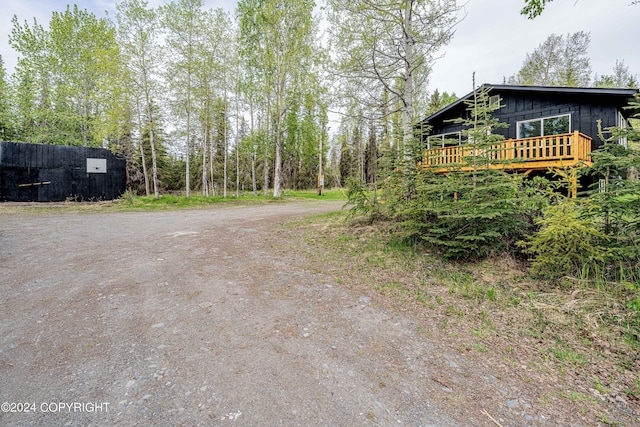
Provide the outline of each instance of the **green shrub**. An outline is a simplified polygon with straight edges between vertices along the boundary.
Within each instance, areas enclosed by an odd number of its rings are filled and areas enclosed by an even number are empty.
[[[543,217],[536,220],[541,229],[518,244],[525,248],[524,252],[534,256],[531,265],[531,272],[538,277],[549,279],[556,279],[568,275],[575,275],[584,270],[584,266],[603,264],[609,256],[609,252],[603,244],[606,240],[606,235],[599,230],[592,221],[585,219],[581,216],[581,208],[576,202],[566,199],[555,205],[549,206],[545,211]]]
[[[347,201],[345,206],[351,206],[350,211],[350,216],[362,215],[371,223],[377,219],[379,219],[380,213],[380,202],[377,195],[377,191],[371,190],[365,183],[360,180],[352,178],[348,178],[347,183],[348,188],[347,195]]]
[[[488,170],[477,172],[476,186],[466,173],[452,172],[445,175],[424,174],[417,180],[416,194],[400,212],[402,219],[403,232],[406,238],[420,242],[437,251],[446,259],[469,260],[478,259],[497,252],[510,251],[513,247],[513,235],[521,231],[525,225],[520,214],[521,207],[517,202],[517,190],[514,180],[505,173]]]

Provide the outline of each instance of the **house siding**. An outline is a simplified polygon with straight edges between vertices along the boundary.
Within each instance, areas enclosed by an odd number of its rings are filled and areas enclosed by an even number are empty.
[[[494,95],[500,95],[503,107],[493,113],[494,117],[505,123],[510,124],[508,128],[495,130],[506,138],[517,138],[517,128],[516,123],[520,121],[567,114],[571,114],[571,131],[578,131],[592,138],[592,150],[604,144],[598,135],[598,120],[602,120],[602,128],[615,126],[618,113],[626,103],[626,98],[619,96],[609,96],[605,94],[541,92],[534,90],[502,90],[493,88],[489,94]],[[433,127],[427,135],[432,135],[460,131],[465,128],[461,125],[448,122],[448,120],[458,117],[463,117],[467,115],[465,103],[461,103],[445,113],[428,122]]]

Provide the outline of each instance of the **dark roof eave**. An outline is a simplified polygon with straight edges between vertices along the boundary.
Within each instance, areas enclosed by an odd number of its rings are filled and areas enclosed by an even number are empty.
[[[464,96],[433,114],[419,122],[422,123],[427,123],[449,111],[455,108],[471,97],[473,93],[482,90],[484,87],[501,91],[553,93],[583,94],[618,96],[627,98],[631,98],[640,92],[639,89],[628,88],[593,88],[542,86],[497,85],[485,83],[475,91],[470,92]]]

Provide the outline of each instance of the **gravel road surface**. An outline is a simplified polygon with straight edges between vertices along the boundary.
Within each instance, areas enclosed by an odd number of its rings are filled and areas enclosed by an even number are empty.
[[[307,202],[247,207],[228,207],[187,211],[78,214],[6,215],[0,221],[0,425],[195,426],[319,426],[402,425],[419,426],[498,425],[483,413],[451,414],[439,402],[442,396],[455,396],[448,383],[437,378],[468,377],[463,359],[448,355],[422,338],[411,321],[377,307],[367,296],[355,294],[335,283],[330,276],[305,269],[304,258],[284,241],[287,235],[278,224],[310,214],[341,209],[342,202]],[[544,421],[513,410],[504,425],[537,425]],[[495,377],[474,375],[490,387]]]

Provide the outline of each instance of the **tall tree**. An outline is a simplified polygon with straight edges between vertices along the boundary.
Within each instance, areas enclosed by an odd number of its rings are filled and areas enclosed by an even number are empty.
[[[263,153],[263,193],[266,197],[268,193],[269,178],[270,146],[268,142],[270,137],[271,107],[271,88],[267,83],[267,69],[262,59],[266,48],[266,41],[261,35],[262,16],[259,9],[264,1],[258,0],[243,0],[238,3],[237,11],[240,22],[239,40],[240,52],[244,67],[247,71],[247,79],[244,84],[244,91],[249,101],[250,115],[252,120],[251,133],[256,136],[256,131],[253,125],[254,111],[257,116],[261,110],[260,138],[254,138],[254,163],[259,151]],[[254,195],[256,190],[254,187]]]
[[[624,65],[624,61],[620,61],[616,60],[616,63],[613,69],[613,74],[609,75],[603,75],[599,77],[596,76],[594,85],[597,87],[624,88],[637,88],[639,83],[638,76],[631,73],[628,67]]]
[[[233,49],[230,45],[229,39],[234,27],[227,13],[220,8],[203,12],[201,17],[202,25],[199,44],[197,44],[196,59],[193,107],[196,112],[201,131],[202,144],[201,148],[202,160],[201,173],[202,190],[204,195],[214,194],[218,154],[224,156],[224,148],[219,148],[219,130],[216,126],[227,126],[226,117],[224,122],[220,121],[220,97],[226,97],[228,75],[232,73],[231,68],[233,56]],[[222,187],[226,187],[226,181],[222,181]]]
[[[365,152],[365,181],[367,184],[371,184],[375,191],[377,185],[376,181],[377,171],[377,161],[378,153],[376,133],[375,123],[373,119],[371,119],[369,125],[368,143]]]
[[[430,115],[451,104],[459,98],[454,93],[450,94],[445,91],[441,95],[437,88],[430,96],[428,101],[426,115]]]
[[[102,81],[110,75],[119,64],[113,60],[118,58],[118,47],[116,43],[114,27],[105,19],[99,19],[93,14],[74,6],[72,10],[68,5],[64,13],[54,12],[49,24],[50,38],[50,64],[56,73],[54,83],[56,87],[55,94],[56,107],[66,119],[60,118],[58,122],[62,132],[76,134],[82,145],[101,145],[102,141],[95,139],[95,121],[107,102],[104,96]]]
[[[439,49],[451,39],[458,7],[455,0],[389,0],[381,1],[359,0],[352,1],[328,0],[332,12],[331,19],[333,26],[334,46],[339,63],[340,74],[357,79],[356,84],[360,89],[357,94],[365,96],[364,101],[380,108],[379,87],[383,87],[392,95],[389,100],[391,104],[398,104],[402,117],[404,161],[406,174],[413,169],[414,101],[416,94],[428,73]]]
[[[34,20],[31,26],[26,22],[20,24],[16,15],[12,19],[12,30],[9,40],[10,45],[21,55],[17,62],[14,74],[16,81],[16,107],[17,129],[20,138],[26,142],[45,142],[48,138],[47,116],[51,110],[51,93],[52,89],[51,72],[47,62],[47,41],[48,35],[44,28]]]
[[[192,105],[192,83],[196,66],[196,60],[197,46],[202,28],[200,18],[204,4],[203,0],[178,0],[163,7],[162,10],[164,25],[168,32],[166,43],[171,52],[171,64],[168,68],[171,82],[178,85],[174,88],[178,99],[177,105],[183,106],[182,110],[186,119],[185,142],[185,156],[186,166],[185,177],[186,197],[189,198],[191,186],[190,179],[190,157]]]
[[[243,70],[241,84],[242,95],[249,110],[249,140],[248,144],[251,153],[252,185],[253,194],[257,197],[257,175],[256,166],[260,145],[262,139],[257,125],[259,110],[267,103],[264,88],[265,80],[262,74],[261,62],[254,47],[260,44],[260,40],[257,36],[255,16],[245,9],[239,9],[240,17],[240,27],[238,33],[238,48],[240,65]],[[240,6],[245,8],[250,5],[244,1]],[[265,159],[265,171],[267,164],[267,159]],[[263,184],[266,188],[266,179]]]
[[[63,12],[54,12],[47,30],[34,20],[33,25],[20,24],[15,16],[12,21],[13,25],[9,43],[21,55],[16,68],[16,77],[18,81],[18,115],[21,119],[22,139],[31,142],[100,146],[103,142],[96,137],[95,128],[96,120],[107,104],[109,95],[104,79],[117,67],[118,53],[114,27],[105,19],[99,19],[93,14],[74,6]]]
[[[300,69],[301,60],[311,54],[313,22],[312,12],[315,4],[312,0],[241,0],[238,5],[238,9],[242,24],[243,39],[250,41],[263,60],[259,65],[263,70],[268,96],[272,100],[269,105],[274,124],[275,158],[273,185],[273,197],[280,197],[282,189],[283,120],[288,108],[287,97],[291,82]]]
[[[509,80],[517,84],[530,85],[562,86],[569,87],[585,87],[589,85],[591,77],[591,69],[590,60],[587,54],[590,42],[590,33],[580,31],[566,36],[552,34],[531,53],[526,55],[526,59],[517,75]]]
[[[135,94],[135,102],[138,120],[138,131],[139,145],[143,164],[145,164],[143,142],[145,133],[147,133],[151,152],[152,178],[154,197],[159,199],[157,153],[156,152],[156,129],[157,125],[155,121],[156,111],[154,100],[159,90],[159,77],[157,73],[159,66],[159,52],[157,44],[159,27],[159,16],[157,10],[148,8],[148,3],[144,0],[124,0],[116,5],[120,44],[129,72],[131,87]],[[147,195],[149,190],[147,185]]]
[[[6,71],[3,60],[0,54],[0,140],[7,141],[11,141],[14,137],[13,116],[11,111],[12,99],[11,88],[6,78]]]

